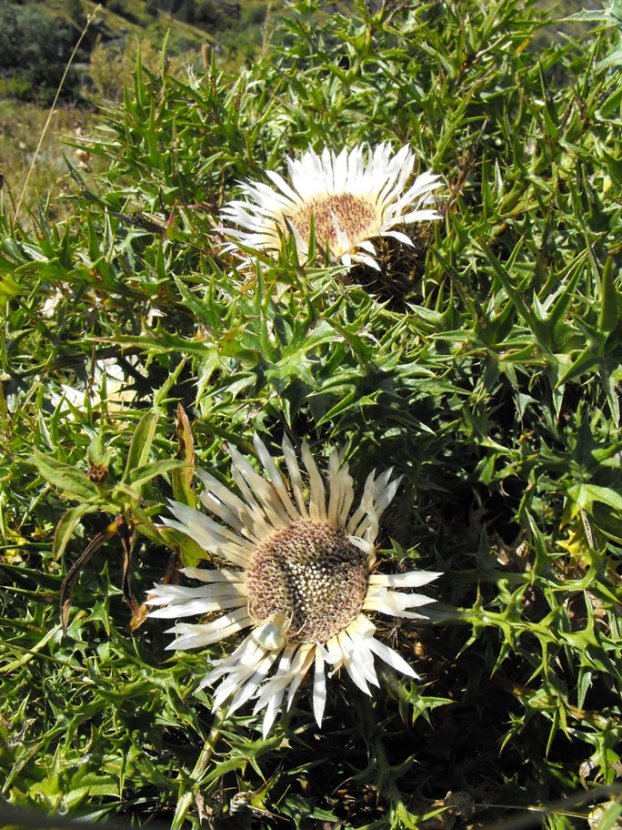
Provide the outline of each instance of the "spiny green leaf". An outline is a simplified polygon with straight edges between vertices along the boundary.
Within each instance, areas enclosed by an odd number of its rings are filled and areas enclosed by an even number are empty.
[[[62,491],[70,498],[96,502],[99,496],[97,486],[90,481],[85,473],[51,456],[46,455],[35,449],[32,454],[32,462],[36,467],[38,472],[46,481]]]

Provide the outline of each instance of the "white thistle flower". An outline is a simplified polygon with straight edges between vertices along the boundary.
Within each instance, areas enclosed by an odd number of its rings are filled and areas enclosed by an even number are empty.
[[[240,182],[244,199],[229,201],[221,211],[223,225],[216,229],[233,240],[224,246],[224,251],[237,251],[239,246],[276,255],[283,241],[291,232],[295,238],[299,257],[304,261],[308,254],[312,227],[319,252],[328,251],[332,261],[346,264],[363,263],[379,271],[375,247],[370,240],[380,237],[391,237],[412,246],[410,238],[395,227],[442,218],[436,210],[424,207],[430,200],[430,194],[440,186],[439,176],[428,172],[421,173],[408,188],[406,184],[412,173],[415,159],[410,147],[405,145],[395,155],[387,142],[372,150],[360,144],[348,152],[344,149],[338,154],[325,149],[320,156],[310,149],[299,159],[288,158],[289,182],[273,170],[265,172],[275,187],[259,182]]]
[[[59,408],[70,420],[74,419],[73,410],[84,408],[88,399],[91,407],[97,407],[102,398],[102,389],[105,379],[106,385],[106,404],[109,409],[121,411],[136,398],[136,391],[128,385],[128,380],[123,370],[114,358],[106,358],[95,361],[91,377],[88,383],[80,382],[78,386],[73,386],[66,384],[60,384],[61,392],[54,392],[50,394],[50,403],[55,408]]]
[[[326,670],[333,674],[343,667],[357,687],[370,696],[370,685],[379,686],[373,657],[380,658],[397,671],[414,678],[417,674],[399,654],[374,637],[375,627],[365,612],[423,620],[426,616],[414,610],[434,601],[420,594],[399,590],[422,586],[436,578],[439,573],[419,571],[388,575],[372,572],[380,517],[396,493],[400,479],[391,479],[392,470],[367,476],[360,501],[354,510],[355,486],[341,455],[334,448],[329,456],[327,481],[323,479],[306,443],[302,445],[302,461],[309,478],[308,497],[294,449],[286,436],[282,448],[289,479],[283,477],[263,442],[256,435],[253,443],[266,476],[261,476],[235,448],[231,447],[232,475],[241,495],[233,493],[208,472],[197,471],[203,483],[202,503],[220,522],[181,503],[170,502],[175,519],[165,519],[164,524],[191,537],[210,554],[227,563],[226,567],[207,569],[188,567],[181,572],[203,583],[199,588],[157,584],[146,602],[158,607],[150,616],[173,619],[205,614],[222,615],[198,624],[178,622],[169,631],[177,636],[168,649],[205,647],[250,628],[250,632],[228,656],[214,662],[198,688],[220,682],[213,699],[214,711],[228,701],[229,713],[254,699],[254,712],[264,710],[263,733],[267,735],[284,702],[288,709],[305,675],[313,667],[312,700],[316,722],[321,726],[326,700]]]

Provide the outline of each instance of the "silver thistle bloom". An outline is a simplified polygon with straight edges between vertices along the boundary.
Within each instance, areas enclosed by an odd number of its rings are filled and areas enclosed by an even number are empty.
[[[312,228],[319,251],[328,250],[331,260],[345,264],[361,263],[379,270],[375,248],[371,240],[380,237],[390,237],[412,246],[412,240],[396,227],[441,218],[436,210],[424,206],[429,202],[431,193],[440,186],[439,176],[428,172],[421,173],[410,186],[406,186],[414,167],[414,153],[405,145],[395,155],[387,142],[372,150],[362,145],[336,153],[325,149],[320,156],[310,149],[298,159],[287,159],[289,181],[274,171],[265,171],[274,187],[258,182],[241,182],[243,198],[226,203],[221,214],[223,225],[218,230],[233,240],[224,246],[224,251],[237,251],[239,246],[276,255],[283,241],[290,233],[294,235],[299,256],[304,261],[308,254]]]
[[[159,584],[149,596],[148,604],[159,607],[150,616],[173,619],[218,612],[222,616],[196,624],[177,622],[169,631],[177,636],[168,649],[203,648],[250,628],[250,632],[228,656],[215,661],[198,688],[219,683],[214,695],[213,710],[228,702],[229,713],[254,699],[254,712],[264,711],[263,732],[266,736],[285,702],[288,709],[305,675],[313,668],[312,697],[315,720],[321,726],[326,700],[326,670],[332,675],[343,667],[357,687],[367,694],[379,683],[374,666],[374,656],[411,678],[417,676],[411,666],[397,653],[374,636],[376,628],[365,612],[424,620],[425,615],[412,610],[433,601],[424,595],[400,590],[423,586],[440,574],[421,571],[387,575],[373,571],[380,516],[398,491],[399,479],[391,479],[392,470],[368,475],[357,507],[353,480],[340,453],[333,449],[329,457],[326,480],[322,477],[306,443],[302,444],[302,461],[310,482],[306,488],[296,454],[287,437],[283,438],[283,453],[288,475],[285,479],[262,441],[255,435],[254,444],[265,475],[260,475],[243,455],[231,446],[232,475],[241,495],[232,492],[208,472],[197,472],[205,487],[200,497],[204,505],[220,522],[183,504],[171,502],[174,519],[164,519],[165,525],[183,532],[227,566],[208,569],[188,567],[181,572],[203,583],[199,588]]]

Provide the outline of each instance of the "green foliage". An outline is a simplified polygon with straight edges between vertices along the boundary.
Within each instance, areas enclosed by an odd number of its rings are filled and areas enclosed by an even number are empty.
[[[4,221],[0,246],[1,366],[0,426],[7,451],[0,459],[3,600],[2,795],[13,804],[98,818],[118,814],[140,823],[151,819],[179,827],[232,827],[408,827],[449,811],[447,790],[467,791],[480,823],[552,803],[546,824],[566,828],[593,809],[587,798],[563,799],[584,787],[605,802],[620,776],[620,559],[622,548],[622,468],[619,394],[622,354],[620,71],[600,63],[612,47],[607,37],[531,48],[544,21],[516,1],[406,4],[340,14],[304,0],[279,21],[264,56],[233,78],[212,71],[183,79],[139,65],[121,106],[106,112],[87,150],[103,172],[96,176],[71,168],[78,190],[67,222],[55,226],[42,216],[33,232]],[[392,463],[404,481],[383,522],[381,567],[441,569],[434,626],[378,623],[424,679],[413,684],[386,672],[381,692],[370,702],[333,677],[324,728],[317,731],[305,693],[265,742],[255,716],[245,708],[223,723],[210,713],[211,693],[195,689],[209,662],[231,648],[229,640],[203,653],[164,655],[168,639],[159,620],[142,622],[132,601],[166,573],[183,540],[157,527],[169,496],[193,500],[190,473],[195,462],[229,483],[223,441],[247,450],[257,430],[276,453],[284,430],[325,456],[330,443],[345,447],[357,480]],[[292,245],[275,262],[263,256],[246,272],[221,252],[216,228],[222,201],[235,197],[238,180],[284,170],[286,155],[365,142],[410,143],[424,168],[443,174],[442,222],[421,229],[414,258],[392,245],[384,276],[299,263]],[[58,619],[61,584],[95,538],[99,546],[75,578],[66,636]],[[615,822],[620,805],[613,801],[602,820]],[[186,542],[181,555],[193,561],[200,553]]]
[[[56,19],[56,25],[51,26],[51,17],[38,6],[22,6],[5,2],[0,5],[0,73],[3,93],[43,103],[51,101],[61,79],[73,47],[78,37],[76,30],[64,21]],[[72,73],[65,86],[65,95],[76,98],[78,78]]]
[[[74,45],[84,30],[81,46],[61,90],[60,101],[86,106],[96,94],[99,99],[119,100],[132,72],[124,65],[129,60],[133,65],[138,47],[146,54],[153,49],[159,53],[166,39],[168,56],[184,66],[201,64],[205,48],[216,48],[221,63],[234,66],[251,59],[261,45],[263,24],[268,10],[264,0],[246,0],[242,3],[207,0],[184,0],[180,2],[145,2],[141,0],[112,0],[98,4],[89,0],[55,0],[49,3],[27,0],[23,4],[8,0],[0,2],[0,90],[3,96],[47,106],[53,99]]]
[[[609,66],[618,67],[622,64],[622,3],[618,0],[610,0],[604,8],[591,10],[585,9],[571,16],[569,20],[577,20],[590,23],[596,22],[607,28],[612,27],[616,32],[616,42],[613,48],[608,55],[600,61],[599,66],[600,68]]]

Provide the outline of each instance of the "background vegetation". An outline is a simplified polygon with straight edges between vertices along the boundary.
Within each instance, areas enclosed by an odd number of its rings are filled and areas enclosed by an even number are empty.
[[[52,0],[44,3],[27,0],[0,0],[0,169],[9,199],[17,202],[29,174],[25,205],[36,211],[38,204],[71,191],[64,155],[75,165],[84,165],[84,159],[62,143],[64,138],[74,139],[89,130],[97,107],[104,103],[122,101],[124,86],[130,82],[139,54],[141,63],[155,71],[159,66],[165,41],[169,74],[183,76],[188,66],[203,73],[213,57],[230,71],[249,61],[261,48],[264,32],[269,31],[272,9],[280,5],[259,0],[242,0],[238,3],[209,0],[111,0],[97,4],[88,0]],[[47,130],[37,164],[28,175],[50,106],[62,81],[51,129]],[[46,207],[59,217],[63,214],[56,198]],[[63,80],[65,69],[78,41],[79,47]]]
[[[81,141],[63,223],[42,212],[29,228],[4,215],[0,250],[2,455],[0,464],[2,610],[0,724],[3,799],[24,809],[168,827],[462,827],[528,819],[552,828],[613,826],[620,813],[620,600],[622,521],[620,263],[622,162],[620,68],[608,59],[619,42],[615,24],[587,39],[551,39],[537,10],[518,2],[431,2],[328,12],[311,0],[300,0],[279,22],[263,55],[239,72],[171,72],[165,60],[137,70],[121,104],[108,107],[93,136]],[[213,734],[209,691],[194,693],[198,680],[221,650],[169,656],[161,622],[143,620],[143,592],[197,550],[179,546],[156,527],[168,496],[193,501],[192,465],[196,462],[228,481],[225,439],[248,451],[256,429],[277,453],[282,430],[309,440],[320,457],[332,442],[346,447],[357,480],[391,461],[405,480],[382,528],[383,568],[437,568],[437,624],[423,628],[407,622],[385,633],[424,677],[417,685],[386,673],[382,693],[365,702],[344,682],[333,681],[323,729],[318,732],[304,692],[291,715],[263,742],[256,718],[244,709]],[[244,274],[220,254],[215,228],[221,203],[236,193],[236,180],[283,168],[286,154],[385,141],[413,146],[422,166],[444,176],[443,222],[418,230],[415,256],[396,245],[383,249],[383,274],[299,266],[292,249]],[[74,585],[66,635],[59,619],[60,586],[69,573]]]

